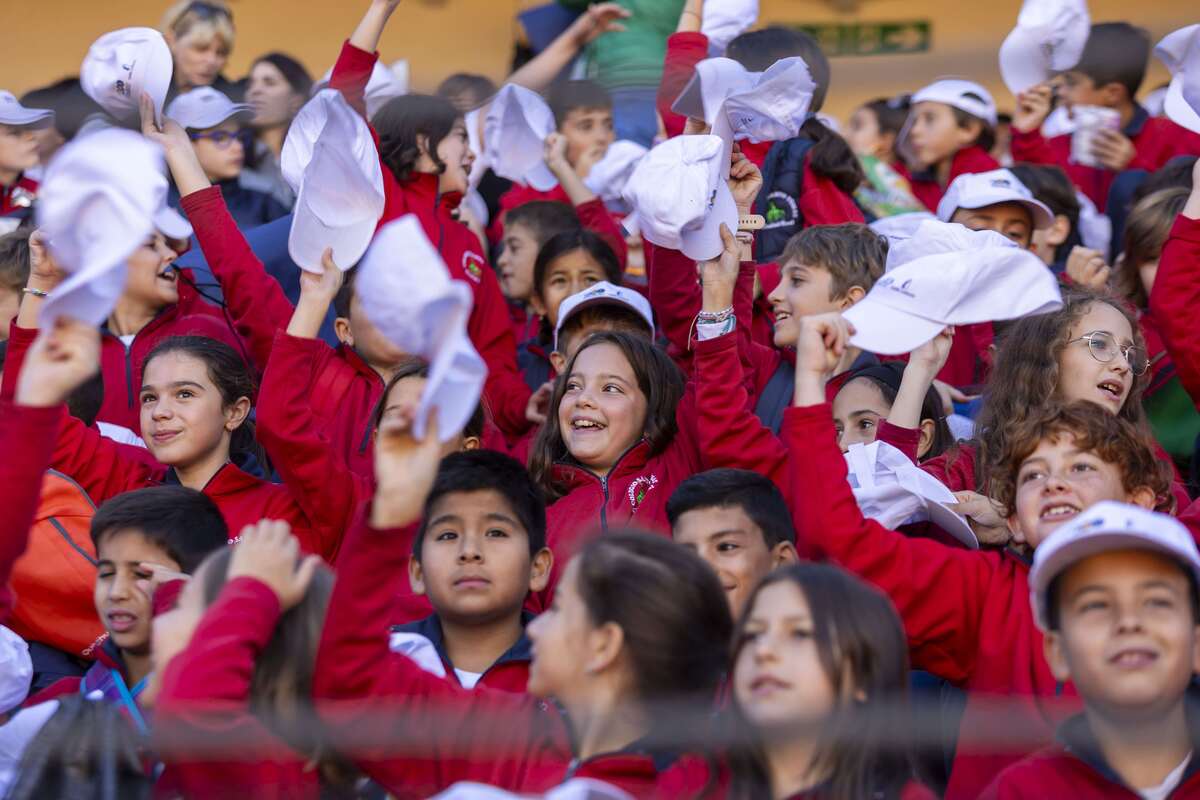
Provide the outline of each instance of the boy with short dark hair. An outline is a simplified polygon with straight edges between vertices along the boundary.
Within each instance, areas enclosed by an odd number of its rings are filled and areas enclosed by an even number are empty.
[[[532,200],[508,211],[504,220],[500,254],[495,260],[500,284],[508,303],[516,341],[521,344],[537,335],[541,319],[529,306],[534,290],[534,268],[539,250],[551,238],[560,233],[582,227],[579,216],[573,207],[565,203],[548,200]]]
[[[6,341],[9,335],[10,325],[18,312],[23,290],[28,281],[30,266],[29,238],[32,232],[32,228],[22,227],[0,237],[0,341]]]
[[[719,468],[697,474],[681,483],[668,500],[666,511],[675,541],[696,551],[716,572],[721,581],[734,619],[739,616],[746,600],[761,578],[778,567],[796,562],[795,533],[788,507],[780,491],[769,479],[748,470]]]
[[[526,691],[531,650],[523,629],[528,621],[523,610],[527,594],[545,589],[554,557],[546,544],[545,504],[526,469],[516,460],[494,451],[479,450],[449,455],[442,460],[432,489],[426,500],[422,522],[415,536],[408,574],[413,592],[428,597],[435,614],[422,620],[393,627],[393,648],[409,653],[426,645],[421,636],[434,646],[448,679],[470,690],[479,685],[519,693]]]
[[[1069,111],[1082,106],[1097,106],[1118,112],[1120,130],[1098,130],[1092,133],[1092,155],[1099,166],[1086,166],[1071,159],[1072,134],[1045,139],[1040,129],[1052,110],[1054,91],[1045,83],[1020,94],[1013,120],[1012,153],[1015,161],[1059,165],[1100,210],[1104,210],[1115,174],[1125,169],[1157,170],[1173,157],[1200,152],[1200,137],[1167,119],[1151,117],[1135,98],[1144,78],[1150,53],[1150,41],[1147,32],[1122,21],[1094,24],[1077,66],[1065,72],[1058,96]]]
[[[989,798],[1092,797],[1139,796],[1143,798],[1192,797],[1200,795],[1200,721],[1188,700],[1188,689],[1200,665],[1200,599],[1197,595],[1200,555],[1189,531],[1172,517],[1122,503],[1101,502],[1052,534],[1037,549],[1030,578],[1032,611],[1044,635],[1044,654],[1056,679],[1073,684],[1083,699],[1085,711],[1059,727],[1056,744],[1004,770],[984,795]]]

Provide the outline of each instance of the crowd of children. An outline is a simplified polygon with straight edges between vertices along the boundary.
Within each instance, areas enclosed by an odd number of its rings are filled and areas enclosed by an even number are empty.
[[[820,108],[841,86],[816,40],[795,28],[756,25],[757,3],[728,0],[566,2],[539,10],[539,41],[503,84],[460,72],[430,95],[408,91],[406,70],[380,64],[378,45],[401,0],[369,0],[323,79],[281,51],[261,55],[242,82],[224,77],[235,36],[234,10],[222,0],[179,0],[159,26],[105,32],[84,57],[80,75],[18,97],[0,91],[0,750],[0,798],[548,797],[859,800],[1200,797],[1200,325],[1200,23],[1159,41],[1129,22],[1091,22],[1082,0],[1027,0],[998,58],[1011,98],[951,76],[856,108],[843,131]],[[1173,75],[1157,108],[1139,103],[1152,56]]]

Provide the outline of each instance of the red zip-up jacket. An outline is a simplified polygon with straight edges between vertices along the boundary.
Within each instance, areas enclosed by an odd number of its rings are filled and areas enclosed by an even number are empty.
[[[500,209],[488,230],[489,240],[494,244],[502,240],[504,231],[504,220],[507,212],[517,207],[533,201],[546,201],[557,202],[573,207],[583,228],[590,230],[603,238],[614,251],[623,271],[627,262],[628,249],[620,226],[599,197],[574,206],[565,191],[559,184],[545,192],[523,184],[516,183],[499,199]]]
[[[698,756],[690,755],[681,758],[659,778],[654,796],[657,800],[676,800],[680,798],[690,798],[694,800],[740,800],[731,796],[732,776],[727,765],[719,761],[714,765],[710,759]],[[900,792],[899,800],[934,800],[936,795],[920,783],[909,781]],[[822,800],[828,796],[819,785],[813,789],[790,795],[786,800]]]
[[[566,724],[556,709],[527,695],[484,689],[470,692],[424,671],[406,657],[389,652],[386,619],[399,585],[408,575],[401,568],[404,552],[394,544],[401,531],[371,529],[364,517],[349,531],[320,646],[313,688],[318,711],[333,737],[356,765],[393,795],[401,798],[426,797],[455,782],[469,779],[520,792],[542,792],[572,777],[586,777],[608,782],[640,798],[651,794],[664,765],[646,752],[631,751],[599,755],[580,762],[573,759]]]
[[[319,772],[306,766],[309,759],[288,747],[251,713],[251,684],[259,657],[270,640],[282,613],[275,592],[256,578],[238,577],[226,583],[195,629],[188,646],[172,659],[162,671],[162,687],[155,706],[155,751],[167,766],[156,789],[161,795],[177,793],[187,798],[319,798],[320,792]],[[196,742],[215,750],[196,760],[189,760]]]
[[[1066,134],[1046,139],[1039,130],[1024,132],[1013,129],[1011,147],[1014,161],[1041,164],[1057,165],[1064,169],[1074,185],[1090,198],[1099,210],[1105,210],[1111,185],[1118,173],[1104,168],[1083,166],[1070,160],[1072,135]],[[1164,117],[1150,117],[1144,108],[1136,104],[1130,121],[1121,131],[1131,141],[1137,153],[1125,168],[1129,170],[1140,169],[1154,172],[1176,156],[1200,154],[1200,135],[1195,134]]]
[[[913,173],[902,163],[898,162],[892,165],[899,173],[909,181],[913,195],[935,214],[947,187],[959,175],[991,171],[1000,167],[999,162],[980,146],[972,145],[956,152],[952,158],[949,174],[945,186],[938,181],[931,170]]]
[[[1200,305],[1200,219],[1193,219],[1181,214],[1176,219],[1160,255],[1159,264],[1149,300],[1149,310],[1174,364],[1181,383],[1200,409],[1200,326],[1196,325],[1195,314]]]
[[[379,222],[379,227],[406,214],[416,214],[430,240],[442,256],[452,278],[464,281],[472,289],[473,305],[467,328],[469,337],[489,369],[483,395],[494,422],[507,437],[518,437],[532,426],[524,412],[531,393],[516,368],[516,347],[505,301],[495,273],[480,250],[479,239],[452,215],[461,200],[461,193],[439,194],[437,174],[415,174],[402,184],[387,165],[383,164],[385,207]],[[378,57],[378,53],[366,53],[346,41],[333,71],[329,87],[340,90],[349,104],[365,116],[364,90]],[[377,148],[379,135],[372,129]]]
[[[837,444],[829,404],[788,409],[781,434],[789,448],[805,457],[791,459],[792,508],[798,539],[810,541],[832,559],[887,593],[897,608],[906,630],[913,667],[925,670],[969,690],[946,798],[975,798],[1001,770],[1025,754],[1050,743],[1062,709],[1062,699],[1076,697],[1073,686],[1059,683],[1052,675],[1042,653],[1042,634],[1035,624],[1029,602],[1028,565],[1010,553],[960,550],[925,539],[907,538],[863,517],[847,481],[847,467]],[[982,715],[990,695],[1006,697],[1011,719],[1024,718],[1020,739],[1028,746],[1024,753],[980,745],[978,737],[989,732]]]
[[[0,624],[5,623],[12,609],[14,599],[8,584],[13,566],[26,549],[29,533],[41,499],[43,475],[51,465],[53,446],[64,411],[60,406],[45,408],[19,406],[0,399],[0,443],[4,443],[5,458],[0,459],[0,508],[4,509],[0,524]]]
[[[532,655],[532,644],[522,631],[520,638],[490,666],[480,676],[473,689],[477,690],[483,688],[519,694],[526,694]],[[441,622],[435,613],[418,620],[392,626],[391,631],[417,634],[423,636],[431,642],[439,655],[446,673],[446,679],[458,686],[462,685],[446,650]],[[526,626],[533,616],[526,614],[521,622]]]

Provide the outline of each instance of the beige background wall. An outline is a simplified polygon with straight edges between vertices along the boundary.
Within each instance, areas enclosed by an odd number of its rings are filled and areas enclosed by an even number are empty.
[[[999,80],[995,53],[1019,11],[1020,0],[864,0],[855,11],[843,13],[824,0],[761,0],[761,21],[814,23],[930,19],[934,29],[930,53],[834,59],[834,82],[826,110],[843,118],[856,104],[872,97],[912,90],[940,75],[955,74],[980,80],[993,89],[1002,110],[1012,102]],[[536,4],[535,0],[405,0],[386,34],[381,49],[386,59],[409,58],[415,89],[431,89],[449,72],[468,69],[502,79],[515,35],[514,16],[519,9]],[[4,36],[4,57],[0,61],[0,86],[18,93],[75,72],[90,42],[104,31],[131,25],[157,25],[167,0],[42,0],[34,3],[0,0],[0,29]],[[255,56],[272,49],[282,49],[299,57],[315,74],[328,69],[365,4],[365,0],[234,0],[238,39],[227,76],[241,77]],[[1094,21],[1125,19],[1136,9],[1138,23],[1148,28],[1156,40],[1171,30],[1197,21],[1196,4],[1182,0],[1148,0],[1134,4],[1112,0],[1090,0]],[[1151,88],[1166,79],[1164,69],[1155,61],[1145,88]]]

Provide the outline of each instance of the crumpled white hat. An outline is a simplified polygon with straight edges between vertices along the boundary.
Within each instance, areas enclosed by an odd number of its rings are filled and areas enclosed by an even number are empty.
[[[55,119],[55,112],[50,109],[24,107],[10,91],[0,91],[0,124],[23,127],[47,127],[53,124]]]
[[[468,183],[471,190],[477,189],[484,175],[491,165],[487,158],[483,141],[483,129],[486,119],[486,110],[488,106],[483,106],[464,113],[464,124],[467,130],[469,150],[476,156],[472,163],[468,179]]]
[[[999,51],[999,66],[1004,82],[1014,95],[1046,81],[1059,72],[1070,69],[1077,64],[1082,54],[1090,32],[1090,18],[1085,0],[1025,0],[1018,17],[1017,24],[1002,44]]]
[[[934,254],[914,259],[887,272],[862,300],[841,314],[857,329],[850,341],[854,346],[883,355],[897,355],[909,352],[932,339],[947,326],[1010,319],[1049,312],[1062,306],[1061,294],[1055,278],[1037,256],[1022,248],[1007,246]]]
[[[714,56],[722,56],[731,41],[757,23],[759,12],[759,0],[706,0],[703,9],[701,32],[709,38],[709,55]]]
[[[173,78],[173,58],[162,34],[157,30],[146,27],[132,27],[117,30],[104,34],[92,44],[81,66],[80,81],[84,92],[114,118],[125,122],[138,119],[140,99],[143,92],[148,93],[153,101],[156,122],[161,122],[164,104]]]
[[[726,142],[715,135],[677,136],[656,146],[640,161],[624,190],[624,199],[634,208],[641,236],[657,245],[681,251],[690,258],[702,261],[716,258],[723,250],[719,227],[723,221],[732,233],[737,231],[738,214],[736,204],[726,182],[729,166]]]
[[[751,72],[738,62],[727,58],[712,58],[703,60],[696,65],[694,75],[671,107],[677,113],[707,122],[715,135],[726,136],[723,126],[726,122],[734,140],[781,141],[795,137],[806,120],[816,86],[806,63],[798,56],[778,60],[763,72]]]
[[[649,151],[643,145],[627,140],[617,140],[610,145],[604,157],[592,167],[584,182],[610,209],[623,203],[622,193],[637,166]]]
[[[398,60],[390,68],[381,61],[376,61],[364,91],[364,101],[367,112],[367,117],[372,118],[390,99],[408,94],[408,60]],[[332,75],[332,67],[323,76],[321,82],[314,85],[314,96],[327,88]]]
[[[323,271],[322,253],[332,246],[334,263],[343,271],[353,267],[367,249],[384,208],[385,200],[382,170],[371,132],[362,117],[353,110],[338,91],[325,88],[306,103],[291,124],[281,154],[281,170],[285,179],[297,194],[288,242],[289,256],[302,269],[319,274]]]
[[[164,206],[167,190],[162,150],[137,133],[112,127],[67,144],[51,161],[41,186],[37,214],[38,223],[47,238],[54,260],[69,275],[52,291],[41,309],[38,326],[47,328],[62,314],[96,326],[108,317],[125,287],[126,260],[155,228],[155,222]]]
[[[890,239],[886,270],[890,271],[918,258],[941,253],[958,253],[985,248],[1019,248],[1017,244],[1006,236],[990,230],[972,230],[958,223],[940,221],[930,216],[917,221],[906,236]],[[918,213],[890,219],[924,216]]]
[[[912,237],[920,225],[926,221],[936,221],[936,217],[931,212],[923,211],[915,211],[906,213],[883,217],[871,222],[868,226],[876,233],[887,238],[889,245],[889,261],[890,263],[892,250],[899,242],[906,241]]]
[[[422,439],[430,411],[437,409],[441,441],[449,441],[461,431],[476,410],[488,370],[469,339],[465,328],[472,308],[472,292],[464,282],[452,280],[442,258],[427,238],[417,218],[410,214],[391,222],[379,230],[363,258],[355,282],[355,291],[365,314],[385,338],[406,353],[422,357],[430,363],[429,376],[418,406],[413,433]]]
[[[232,117],[251,112],[251,107],[244,103],[236,103],[223,93],[209,85],[192,89],[177,96],[166,108],[166,115],[180,124],[184,128],[198,130],[216,127]]]
[[[1200,24],[1193,24],[1168,34],[1155,46],[1155,53],[1167,67],[1172,76],[1164,102],[1164,114],[1177,124],[1200,135]]]
[[[7,713],[24,702],[29,692],[33,671],[28,645],[20,636],[7,627],[0,625],[0,714]]]
[[[1034,229],[1043,229],[1053,225],[1055,217],[1048,207],[1036,199],[1027,187],[1009,169],[1001,168],[986,172],[961,174],[951,182],[938,205],[937,214],[942,221],[949,221],[959,208],[976,209],[1000,203],[1014,202],[1026,207],[1031,215]]]
[[[541,795],[542,800],[634,800],[633,796],[609,783],[590,778],[576,778],[570,779]],[[527,800],[528,795],[514,793],[493,785],[464,781],[457,783],[435,796],[431,800]]]
[[[979,543],[968,522],[947,506],[958,502],[952,492],[937,479],[914,464],[903,452],[885,442],[875,441],[870,444],[852,444],[845,454],[848,470],[848,479],[864,516],[893,530],[906,523],[929,521],[953,536],[969,548],[978,549]]]
[[[506,84],[493,98],[487,112],[484,124],[484,145],[486,161],[497,175],[530,186],[540,191],[548,191],[559,183],[544,162],[544,141],[556,128],[553,113],[548,105],[536,92],[514,84]]]

